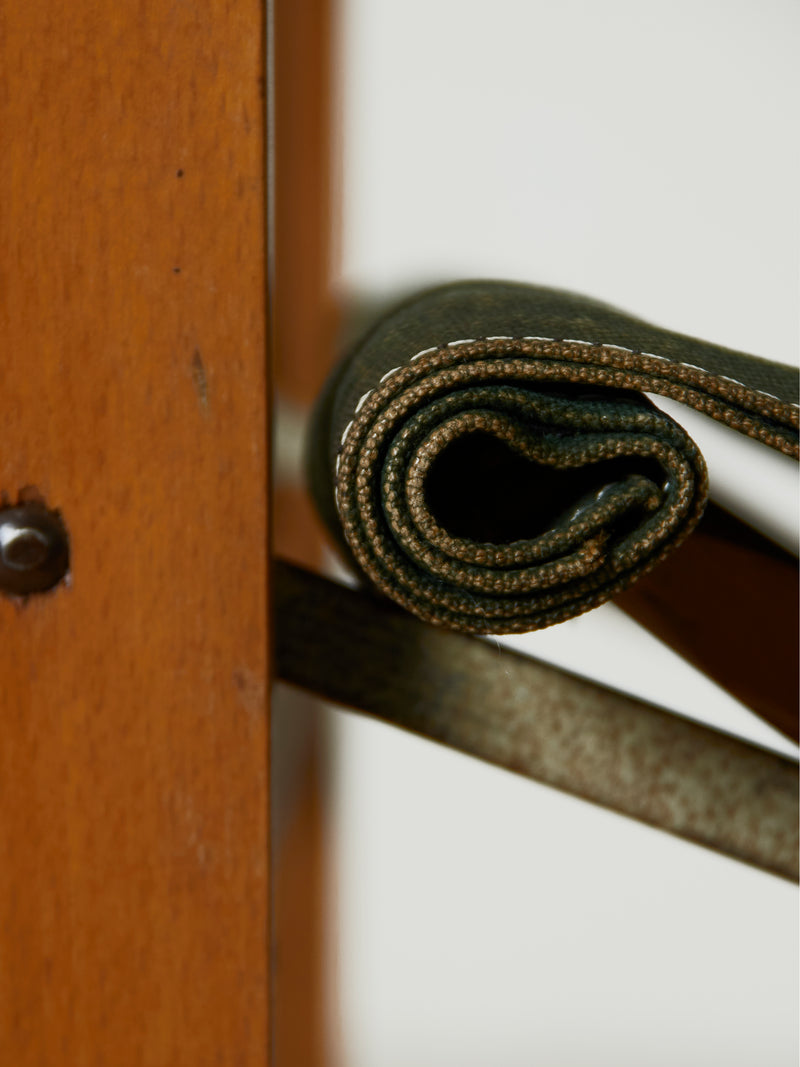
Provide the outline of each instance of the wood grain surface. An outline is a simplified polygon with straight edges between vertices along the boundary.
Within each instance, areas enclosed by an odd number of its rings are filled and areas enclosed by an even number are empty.
[[[313,404],[335,355],[336,309],[332,288],[335,266],[336,181],[333,176],[336,139],[334,49],[336,7],[327,0],[278,0],[273,4],[274,98],[274,246],[272,364],[276,401],[301,412]],[[273,956],[272,1017],[271,1035],[274,1067],[320,1067],[332,1059],[330,1022],[333,1015],[328,948],[330,932],[326,931],[329,851],[328,796],[324,779],[329,753],[318,702],[279,690],[275,695],[272,720],[273,902],[272,948]],[[273,486],[272,518],[275,552],[281,557],[320,567],[322,551],[321,529],[297,470],[287,480],[278,468]]]
[[[798,689],[800,644],[797,558],[711,501],[697,529],[676,552],[615,600],[618,606],[786,737],[798,742]]]
[[[0,490],[12,497],[31,484],[62,514],[71,535],[72,581],[25,603],[0,598],[0,1063],[27,1066],[252,1064],[267,1062],[267,386],[265,364],[265,17],[261,0],[194,5],[82,0],[69,5],[3,0],[0,10],[0,371],[5,429],[0,457]]]

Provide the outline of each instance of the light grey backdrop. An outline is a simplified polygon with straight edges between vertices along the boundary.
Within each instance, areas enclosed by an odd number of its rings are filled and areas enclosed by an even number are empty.
[[[786,362],[797,362],[800,37],[796,3],[627,0],[345,0],[342,20],[341,103],[344,126],[342,284],[352,290],[385,293],[447,278],[493,275],[575,289],[606,300],[659,324]],[[340,999],[334,1029],[346,1067],[602,1067],[796,1066],[797,1060],[797,895],[793,886],[396,731],[331,712],[336,744],[336,893],[331,905],[331,957]],[[561,627],[515,642],[536,654],[785,751],[797,751],[609,605]],[[791,542],[796,526],[796,470],[699,417],[683,420],[707,455],[716,492],[731,502],[751,501],[772,535]]]

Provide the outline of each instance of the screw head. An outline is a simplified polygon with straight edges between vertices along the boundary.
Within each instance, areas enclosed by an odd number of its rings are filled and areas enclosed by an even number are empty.
[[[50,589],[64,577],[69,567],[69,552],[67,531],[59,515],[39,502],[30,502],[0,509],[0,591],[16,595],[25,595]]]

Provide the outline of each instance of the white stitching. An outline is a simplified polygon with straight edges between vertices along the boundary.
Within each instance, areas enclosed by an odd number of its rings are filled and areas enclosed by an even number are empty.
[[[486,341],[513,341],[517,340],[544,342],[553,342],[553,338],[533,336],[524,337],[524,338],[513,337],[509,335],[498,335],[494,336],[489,336],[483,339]]]
[[[438,350],[438,346],[433,346],[422,351],[411,357],[409,362],[413,362],[427,355],[435,352]]]
[[[433,346],[419,352],[410,358],[409,363],[446,348],[452,348],[467,344],[498,341],[536,342],[574,344],[593,348],[597,347],[657,360],[669,363],[674,366],[697,370],[703,373],[710,373],[700,366],[673,360],[665,356],[647,352],[639,352],[623,346],[600,342],[589,342],[584,340],[568,338],[557,339],[537,336],[515,337],[508,335],[495,335],[480,339],[465,339],[448,342],[444,345]],[[759,395],[785,403],[777,396],[755,388],[726,375],[716,375],[715,377],[735,384],[743,388],[751,390]],[[402,369],[402,365],[384,373],[379,382],[384,383],[393,375]],[[364,404],[374,390],[369,390],[359,401],[355,409],[356,415]],[[341,443],[343,447],[354,420],[350,421],[342,434]],[[788,402],[792,408],[800,408],[800,404]]]
[[[560,339],[532,336],[519,338],[506,335],[496,335],[480,339],[467,339],[449,342],[445,345],[433,346],[419,352],[409,359],[409,364],[445,348],[451,348],[466,344],[497,341],[513,341],[576,344],[592,348],[601,348],[636,355],[669,363],[674,366],[697,370],[703,373],[709,373],[704,367],[672,360],[668,357],[652,353],[640,352],[622,346],[600,342],[589,342],[584,340],[565,338]],[[716,377],[782,403],[788,403],[777,396],[755,388],[726,375],[717,375]],[[341,457],[337,454],[335,468],[337,479],[335,487],[335,504],[340,514],[342,508],[338,478]],[[341,438],[341,446],[344,447],[348,435],[354,423],[355,418],[346,425]],[[402,368],[401,365],[386,372],[380,379],[380,383],[384,383]],[[354,415],[358,413],[363,405],[374,390],[370,390],[359,399]],[[791,408],[800,408],[799,403],[789,403]]]

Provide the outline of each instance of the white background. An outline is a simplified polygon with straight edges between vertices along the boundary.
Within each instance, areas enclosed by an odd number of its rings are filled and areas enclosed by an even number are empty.
[[[343,284],[346,290],[385,294],[452,278],[499,277],[569,288],[603,299],[661,325],[786,362],[797,362],[800,7],[789,0],[671,0],[344,0],[340,67],[343,128]],[[353,714],[327,712],[335,742],[334,806],[335,888],[331,898],[331,968],[338,999],[331,1034],[344,1067],[579,1067],[797,1065],[797,892],[785,882]],[[609,606],[523,641],[528,651],[792,754],[797,751],[613,608]],[[708,458],[714,490],[729,502],[751,498],[773,535],[791,541],[797,521],[793,465],[698,419],[682,418]]]

